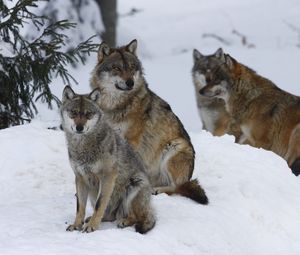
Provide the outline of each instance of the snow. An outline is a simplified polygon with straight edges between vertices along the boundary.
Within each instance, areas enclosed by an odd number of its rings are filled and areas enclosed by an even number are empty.
[[[46,129],[60,124],[58,111],[49,111],[44,104],[39,103],[39,114],[31,124],[0,130],[0,228],[0,253],[8,255],[21,254],[131,254],[174,254],[249,255],[281,254],[300,255],[300,180],[292,174],[285,161],[271,152],[244,145],[235,144],[232,136],[214,137],[201,129],[201,123],[197,110],[191,76],[192,60],[192,51],[194,47],[204,54],[210,54],[221,46],[235,58],[272,80],[280,87],[300,96],[300,78],[298,74],[300,63],[300,50],[295,46],[299,43],[297,34],[284,23],[300,24],[299,0],[255,0],[249,1],[227,0],[190,0],[184,1],[174,0],[158,1],[118,0],[120,16],[118,31],[118,41],[120,45],[138,38],[138,49],[150,88],[171,104],[173,110],[183,122],[190,135],[196,151],[196,162],[194,174],[206,191],[210,201],[209,205],[203,206],[183,197],[162,195],[154,196],[153,203],[157,217],[157,223],[154,229],[145,235],[136,234],[133,228],[118,229],[115,223],[103,223],[98,231],[88,234],[64,231],[66,227],[74,220],[76,208],[74,175],[69,164],[63,132]],[[73,87],[76,92],[85,93],[89,91],[89,78],[97,56],[93,54],[86,65],[71,71],[80,84]],[[232,33],[233,28],[247,36],[249,43],[255,44],[255,48],[249,49],[243,46],[240,39]],[[227,46],[212,38],[202,38],[203,33],[215,33],[231,43]],[[52,84],[53,91],[60,99],[64,84],[59,79]],[[132,16],[125,16],[133,7],[141,11]],[[88,215],[93,211],[89,206]]]
[[[99,231],[89,234],[65,232],[65,227],[73,221],[75,214],[75,192],[74,177],[68,161],[63,131],[46,130],[47,125],[36,120],[32,124],[11,128],[1,131],[0,150],[1,157],[0,162],[2,173],[0,177],[1,189],[0,225],[2,230],[0,234],[0,248],[2,254],[84,254],[121,254],[151,254],[155,251],[161,254],[299,254],[300,246],[298,239],[300,232],[300,200],[299,196],[300,188],[299,181],[291,173],[284,161],[272,153],[247,146],[241,146],[234,143],[232,137],[228,136],[217,138],[204,131],[191,134],[197,155],[194,176],[198,178],[205,189],[211,203],[205,207],[185,198],[176,196],[159,195],[152,198],[157,217],[157,223],[154,229],[145,236],[135,233],[133,228],[118,229],[115,223],[103,223]],[[91,208],[87,211],[91,213]]]

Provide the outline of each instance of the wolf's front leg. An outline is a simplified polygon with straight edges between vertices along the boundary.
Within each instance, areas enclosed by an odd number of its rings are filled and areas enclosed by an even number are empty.
[[[75,180],[76,184],[76,192],[77,192],[76,196],[77,202],[76,217],[74,223],[68,226],[67,231],[82,230],[83,222],[84,222],[85,212],[88,194],[88,188],[83,179],[81,176],[76,176]]]
[[[115,185],[115,181],[117,177],[117,171],[113,170],[106,174],[101,179],[101,185],[98,186],[102,188],[99,190],[94,210],[93,214],[90,219],[88,223],[86,223],[83,229],[83,232],[89,233],[94,231],[99,228],[100,223],[102,219],[109,202]]]

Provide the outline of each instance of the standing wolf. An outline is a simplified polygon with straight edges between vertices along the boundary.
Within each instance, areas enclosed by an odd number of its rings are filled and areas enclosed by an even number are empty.
[[[229,55],[224,55],[225,61],[221,66],[212,73],[212,78],[208,84],[200,90],[200,94],[207,97],[212,97],[222,98],[225,102],[226,109],[239,126],[242,132],[242,139],[247,140],[249,144],[255,147],[260,147],[274,152],[285,159],[295,175],[299,175],[300,171],[300,97],[295,96],[282,90],[269,80],[257,74],[249,68],[241,64]]]
[[[190,180],[193,173],[194,165],[194,150],[189,137],[181,122],[173,112],[168,104],[149,89],[143,75],[142,66],[136,54],[137,45],[137,41],[134,40],[127,45],[119,48],[110,48],[107,44],[103,43],[100,45],[98,53],[98,62],[92,74],[91,81],[92,88],[99,88],[101,93],[100,106],[109,122],[111,126],[118,130],[121,136],[127,140],[139,154],[144,162],[149,175],[151,184],[154,188],[156,194],[164,192],[168,194],[180,194],[203,204],[207,204],[208,200],[205,193],[196,180]]]
[[[137,154],[133,150],[130,145],[116,134],[105,121],[98,104],[100,93],[98,90],[94,90],[90,95],[76,95],[68,85],[64,90],[63,95],[63,101],[61,109],[62,123],[66,136],[70,163],[75,174],[77,197],[77,210],[75,222],[67,228],[68,231],[79,230],[83,230],[83,232],[91,232],[97,229],[102,220],[112,221],[117,219],[119,228],[135,224],[136,232],[145,233],[154,227],[155,221],[150,202],[151,193],[152,189],[146,175],[144,166]],[[88,195],[94,208],[94,213],[84,227],[83,225]]]
[[[226,110],[224,100],[216,97],[205,97],[198,92],[210,82],[212,78],[212,74],[225,62],[224,54],[222,48],[219,48],[214,54],[206,56],[202,54],[196,49],[194,49],[193,54],[194,64],[192,70],[192,75],[194,84],[197,103],[199,114],[203,124],[203,129],[207,130],[216,136],[221,136],[225,134],[225,133],[233,135],[236,137],[236,142],[239,142],[239,140],[241,133],[240,129],[234,124],[234,121]]]

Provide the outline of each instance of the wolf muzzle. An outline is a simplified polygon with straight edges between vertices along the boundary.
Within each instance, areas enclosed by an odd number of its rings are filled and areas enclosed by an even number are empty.
[[[133,79],[128,79],[124,82],[126,83],[124,85],[126,86],[120,86],[117,82],[115,85],[117,89],[124,91],[128,91],[132,90],[134,86],[134,83]]]

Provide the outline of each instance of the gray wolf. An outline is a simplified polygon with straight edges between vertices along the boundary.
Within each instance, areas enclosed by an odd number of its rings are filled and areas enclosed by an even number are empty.
[[[88,95],[82,95],[76,94],[68,85],[64,90],[61,109],[62,125],[65,132],[67,143],[70,163],[75,175],[77,198],[77,208],[75,221],[67,229],[68,231],[81,230],[84,232],[90,232],[94,231],[98,228],[101,221],[112,221],[117,220],[119,228],[134,225],[137,232],[141,233],[145,233],[153,228],[155,224],[155,219],[151,203],[151,194],[152,190],[143,164],[139,157],[133,150],[129,144],[121,138],[106,122],[98,103],[100,97],[100,93],[97,89],[93,91]],[[93,213],[84,226],[85,210],[88,196],[94,209]]]
[[[241,134],[241,132],[238,127],[234,123],[234,121],[226,110],[224,100],[217,97],[207,97],[200,94],[199,91],[209,83],[212,78],[212,73],[222,65],[225,61],[224,57],[224,53],[221,47],[216,52],[211,55],[204,55],[194,48],[193,55],[194,64],[192,70],[192,75],[195,91],[196,98],[199,114],[203,124],[203,129],[208,131],[216,136],[221,136],[225,134],[230,134],[236,136],[236,142],[238,142]]]
[[[105,43],[101,43],[98,53],[98,62],[93,71],[91,78],[91,85],[92,89],[99,88],[100,92],[100,107],[103,111],[110,124],[123,138],[129,142],[142,159],[145,165],[155,194],[163,193],[172,194],[179,194],[190,198],[202,204],[208,204],[207,196],[197,180],[191,180],[194,168],[194,163],[195,153],[189,136],[179,119],[173,112],[169,104],[162,99],[149,89],[144,77],[142,65],[136,53],[137,47],[137,41],[133,40],[127,45],[117,48],[111,48]]]
[[[212,73],[212,78],[207,85],[200,90],[200,95],[213,98],[215,97],[223,99],[225,103],[225,108],[239,126],[242,132],[241,142],[246,141],[252,146],[272,151],[285,159],[294,174],[299,176],[300,170],[300,97],[291,94],[282,90],[269,80],[259,75],[251,69],[238,62],[228,54],[224,54],[225,63]]]

